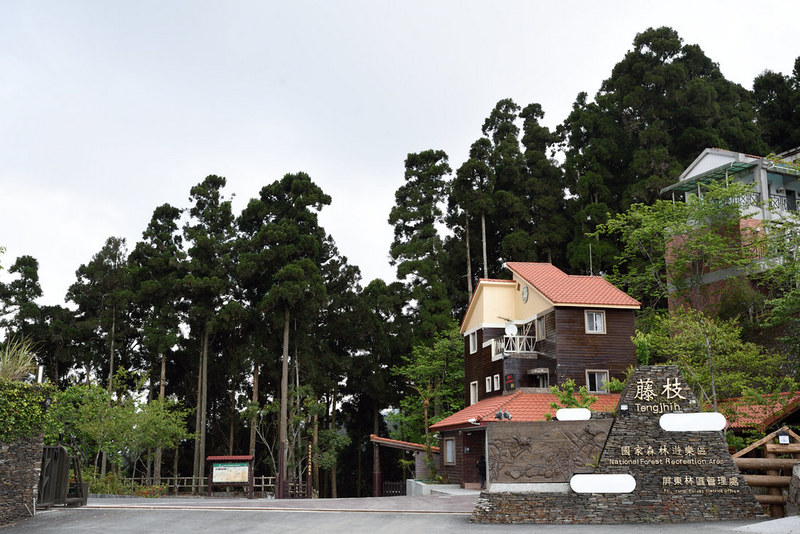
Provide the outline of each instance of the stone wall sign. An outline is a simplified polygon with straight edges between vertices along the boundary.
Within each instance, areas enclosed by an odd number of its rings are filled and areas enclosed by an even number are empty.
[[[577,493],[570,490],[557,494],[543,494],[508,491],[482,493],[472,517],[472,521],[485,522],[598,523],[643,522],[663,521],[667,522],[753,519],[762,511],[730,455],[722,433],[718,431],[698,431],[685,428],[663,429],[660,423],[662,414],[693,414],[699,412],[696,400],[676,366],[644,366],[637,369],[629,379],[621,396],[610,432],[594,469],[595,474],[628,474],[637,482],[631,493]],[[501,472],[514,473],[525,467],[524,463],[502,467]],[[533,441],[557,436],[558,432],[541,430]],[[530,446],[545,456],[549,448],[546,441]],[[492,463],[490,434],[486,433],[490,448],[490,472],[498,468]],[[564,439],[552,439],[552,447],[563,448]],[[595,447],[592,438],[585,438],[585,449]],[[575,467],[576,461],[559,463]]]

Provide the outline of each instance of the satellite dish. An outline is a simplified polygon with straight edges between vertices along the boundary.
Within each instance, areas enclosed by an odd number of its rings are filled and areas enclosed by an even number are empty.
[[[505,334],[508,336],[516,336],[518,332],[517,326],[513,323],[508,323],[505,327]]]

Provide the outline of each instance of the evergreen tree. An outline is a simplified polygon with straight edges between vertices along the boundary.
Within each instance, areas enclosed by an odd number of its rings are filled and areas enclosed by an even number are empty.
[[[394,238],[390,251],[393,265],[397,265],[397,277],[408,285],[410,298],[415,302],[414,315],[416,316],[414,338],[419,342],[432,341],[434,334],[446,327],[450,320],[451,307],[441,275],[442,241],[435,224],[443,222],[441,204],[445,198],[447,185],[445,178],[451,171],[444,151],[428,150],[420,153],[409,154],[405,162],[405,182],[395,193],[396,203],[389,216],[389,223],[394,226]]]
[[[230,200],[224,200],[222,190],[226,184],[226,178],[210,175],[190,190],[190,200],[193,204],[189,211],[190,219],[184,226],[183,231],[188,247],[188,257],[185,275],[180,286],[188,301],[187,319],[193,339],[201,341],[197,379],[197,401],[196,405],[194,475],[196,481],[202,472],[206,446],[208,383],[208,361],[212,335],[218,326],[222,309],[230,301],[231,289],[231,248],[235,233]],[[193,484],[193,493],[198,489]]]
[[[110,395],[114,390],[113,381],[120,356],[128,356],[125,346],[129,341],[131,336],[129,315],[132,296],[130,273],[127,262],[127,248],[124,238],[110,237],[102,248],[88,264],[81,265],[76,273],[78,279],[68,290],[67,298],[78,306],[78,326],[82,329],[83,349],[88,352],[83,362],[86,367],[87,382],[92,369],[98,371],[107,369],[107,389]]]
[[[178,223],[182,211],[168,204],[156,208],[147,229],[142,233],[143,240],[137,243],[129,258],[134,288],[134,302],[142,324],[140,335],[145,364],[149,367],[151,379],[151,392],[155,383],[159,384],[158,399],[163,402],[165,398],[167,357],[180,340],[180,298],[179,285],[182,278],[185,258]],[[154,456],[154,476],[156,484],[160,484],[162,451],[159,447]]]
[[[540,104],[528,104],[519,115],[524,119],[522,141],[526,166],[524,196],[530,211],[529,223],[531,227],[531,243],[522,250],[518,244],[514,248],[510,248],[508,257],[519,261],[530,260],[564,265],[564,255],[566,243],[570,235],[570,225],[565,214],[565,192],[566,186],[560,166],[548,154],[556,144],[556,136],[538,122],[545,116]]]
[[[800,146],[800,56],[795,61],[792,77],[780,73],[776,73],[768,70],[756,77],[753,84],[753,90],[758,121],[764,141],[772,152],[779,153]]]
[[[674,29],[662,27],[637,34],[632,48],[614,68],[610,77],[604,81],[593,102],[588,102],[585,92],[580,94],[561,130],[566,139],[566,160],[564,166],[570,191],[578,197],[571,209],[577,222],[576,235],[569,248],[569,263],[573,268],[587,270],[589,262],[588,245],[592,242],[595,270],[606,270],[613,266],[614,244],[589,241],[583,236],[605,222],[607,213],[618,213],[634,202],[650,203],[657,198],[661,189],[673,181],[703,148],[711,146],[759,154],[766,150],[756,125],[752,96],[740,86],[725,79],[718,68],[697,45],[685,45]]]
[[[306,173],[287,174],[282,179],[264,187],[260,193],[260,201],[263,205],[266,243],[269,247],[270,264],[274,267],[272,278],[273,282],[262,302],[266,308],[273,311],[283,324],[283,351],[282,355],[279,433],[280,452],[279,465],[279,481],[281,485],[286,481],[286,468],[288,441],[288,392],[290,327],[293,314],[298,317],[314,312],[325,300],[325,285],[319,268],[325,234],[318,224],[317,212],[332,200],[310,178]],[[257,203],[251,202],[250,207],[256,210]]]

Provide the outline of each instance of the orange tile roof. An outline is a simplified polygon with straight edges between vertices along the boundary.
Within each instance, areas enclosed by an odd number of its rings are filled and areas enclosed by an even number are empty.
[[[728,418],[728,428],[733,429],[755,428],[762,431],[782,418],[800,407],[800,391],[788,393],[780,393],[774,403],[762,404],[754,404],[749,400],[743,397],[721,400],[718,405],[718,410]]]
[[[411,450],[426,451],[426,445],[380,437],[374,434],[370,434],[370,441],[390,447],[406,450]],[[435,453],[440,452],[440,448],[436,446],[431,446],[431,451]]]
[[[430,426],[431,430],[441,430],[479,424],[495,420],[495,414],[502,409],[509,412],[512,416],[512,422],[526,422],[546,420],[545,414],[549,413],[555,416],[555,410],[550,407],[551,403],[558,403],[557,397],[550,393],[530,393],[518,391],[513,394],[491,397],[478,402]],[[620,398],[620,394],[597,394],[598,400],[590,407],[594,411],[612,412]],[[474,418],[474,422],[469,421]]]
[[[611,306],[639,307],[640,303],[601,277],[597,276],[569,275],[549,263],[515,262],[507,262],[506,266],[511,270],[527,281],[554,304],[570,305]]]

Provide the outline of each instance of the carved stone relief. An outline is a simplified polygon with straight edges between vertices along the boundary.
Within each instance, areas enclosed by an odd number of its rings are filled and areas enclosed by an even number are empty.
[[[612,419],[564,422],[550,421],[508,424],[502,422],[490,423],[487,430],[489,479],[491,483],[523,483],[568,482],[573,474],[591,472],[601,452],[612,423]]]

